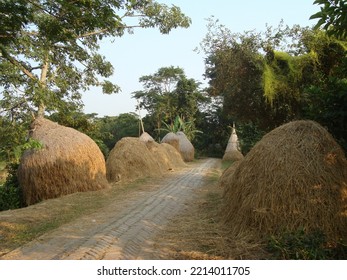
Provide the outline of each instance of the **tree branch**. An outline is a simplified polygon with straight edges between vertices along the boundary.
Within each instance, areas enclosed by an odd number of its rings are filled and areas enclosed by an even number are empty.
[[[37,81],[37,77],[32,73],[24,66],[18,61],[10,55],[2,44],[0,44],[0,49],[3,56],[5,58],[12,64],[17,67],[20,68],[21,71],[31,79]]]

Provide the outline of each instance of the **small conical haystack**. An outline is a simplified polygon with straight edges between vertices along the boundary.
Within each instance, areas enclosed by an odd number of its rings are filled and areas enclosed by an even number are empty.
[[[18,171],[18,180],[23,192],[24,200],[28,206],[43,200],[77,192],[97,190],[109,187],[106,177],[106,170],[104,156],[94,141],[86,135],[74,129],[62,126],[49,120],[42,118],[36,118],[31,126],[31,138],[38,141],[44,146],[40,149],[36,150],[27,150],[23,155],[21,159]]]
[[[228,142],[223,158],[223,161],[237,161],[243,159],[244,157],[240,151],[240,147],[237,134],[236,131],[235,124],[233,124],[232,131],[231,135]]]

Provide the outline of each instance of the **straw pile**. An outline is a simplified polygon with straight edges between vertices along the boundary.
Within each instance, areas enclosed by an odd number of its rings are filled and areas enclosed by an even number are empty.
[[[178,136],[179,142],[179,151],[182,157],[185,162],[189,162],[194,160],[194,156],[195,150],[193,145],[192,144],[183,132],[177,132],[176,135]]]
[[[321,229],[331,241],[340,238],[346,238],[347,234],[346,220],[347,216],[347,162],[343,151],[328,132],[317,123],[310,121],[296,121],[281,126],[267,134],[254,147],[240,163],[229,180],[224,180],[222,185],[225,189],[223,214],[234,234],[245,234],[250,231],[261,237],[282,233],[286,231],[295,231],[303,227],[306,231]]]
[[[239,165],[242,161],[243,160],[239,160],[232,163],[228,168],[224,170],[219,180],[219,184],[218,185],[222,187],[228,186],[232,179],[232,177],[235,171]]]
[[[139,138],[139,140],[146,143],[149,142],[154,142],[154,140],[147,132],[143,132]]]
[[[172,145],[178,152],[179,150],[179,140],[178,136],[174,133],[172,132],[170,132],[166,134],[163,138],[161,142],[162,143],[166,143]]]
[[[104,157],[99,148],[92,139],[86,135],[71,128],[65,127],[44,118],[37,118],[31,125],[31,130],[30,134],[31,138],[38,141],[43,144],[42,149],[36,150],[27,150],[23,155],[21,159],[18,171],[18,177],[19,183],[23,191],[23,198],[27,205],[31,205],[40,201],[65,195],[77,192],[98,190],[109,187],[106,177],[106,170]]]
[[[107,178],[110,182],[125,181],[132,181],[141,178],[157,176],[175,168],[183,166],[184,164],[179,153],[171,146],[167,144],[159,144],[154,141],[145,142],[140,140],[139,138],[129,137],[125,137],[120,140],[111,151],[106,163],[107,174]]]
[[[222,160],[225,161],[238,161],[243,159],[244,157],[242,153],[240,152],[240,148],[238,138],[236,131],[235,125],[233,125],[232,130],[231,136],[230,137],[224,154]]]

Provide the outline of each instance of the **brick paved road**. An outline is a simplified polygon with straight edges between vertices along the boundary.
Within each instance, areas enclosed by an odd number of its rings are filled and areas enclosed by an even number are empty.
[[[152,245],[152,240],[171,218],[178,214],[180,210],[189,205],[188,201],[194,197],[194,190],[203,186],[208,171],[220,162],[216,159],[207,159],[173,174],[163,181],[161,187],[153,191],[144,191],[134,199],[127,201],[126,206],[117,212],[112,212],[113,207],[109,207],[110,211],[90,215],[72,224],[63,226],[52,232],[43,236],[36,240],[3,256],[2,259],[93,259],[126,259],[156,259],[156,255]]]

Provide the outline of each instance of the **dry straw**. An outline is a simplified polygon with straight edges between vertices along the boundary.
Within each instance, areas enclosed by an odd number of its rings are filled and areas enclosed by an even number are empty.
[[[194,160],[194,156],[195,150],[193,145],[192,144],[183,132],[177,132],[176,135],[178,136],[179,140],[179,151],[182,157],[185,162],[189,162]]]
[[[107,169],[107,178],[110,182],[125,181],[132,181],[141,178],[158,176],[169,170],[183,166],[184,164],[179,153],[171,146],[167,144],[159,144],[154,141],[145,142],[140,140],[139,138],[129,137],[125,137],[120,140],[111,151],[106,163]]]
[[[242,153],[240,152],[240,148],[238,138],[236,131],[235,124],[233,124],[231,136],[230,137],[224,154],[222,160],[225,161],[238,161],[243,159],[244,157]]]
[[[143,132],[139,138],[139,140],[146,143],[149,142],[154,142],[154,140],[147,132]]]
[[[18,171],[18,179],[23,191],[24,200],[28,206],[43,200],[77,192],[97,190],[109,187],[106,177],[106,170],[104,157],[99,148],[92,139],[86,135],[71,128],[65,127],[44,118],[36,118],[31,125],[31,137],[43,144],[42,149],[36,150],[29,150],[24,153],[21,159]]]
[[[347,162],[343,151],[328,132],[317,123],[310,121],[295,121],[284,125],[272,131],[263,137],[239,164],[233,174],[225,173],[225,178],[221,178],[222,186],[225,188],[223,214],[234,235],[240,235],[252,232],[259,237],[263,237],[288,231],[295,231],[302,227],[308,231],[318,229],[323,231],[330,240],[334,240],[347,237]]]
[[[175,133],[171,132],[170,132],[166,134],[163,138],[161,142],[164,143],[165,143],[172,145],[178,152],[179,150],[179,138]]]

